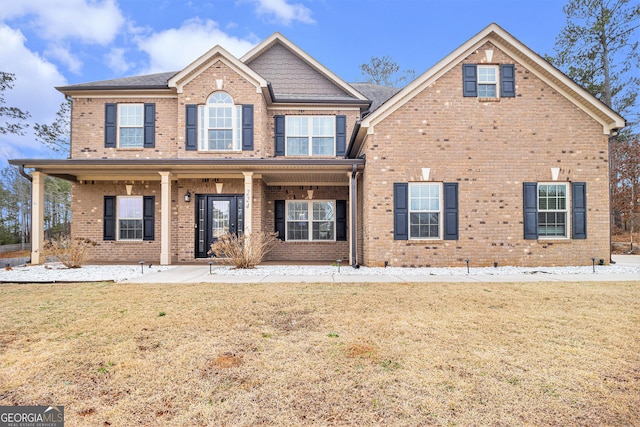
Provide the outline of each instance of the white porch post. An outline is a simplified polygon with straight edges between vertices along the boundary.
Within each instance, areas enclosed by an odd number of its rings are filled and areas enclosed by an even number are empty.
[[[347,174],[349,185],[348,209],[347,216],[347,222],[348,230],[352,230],[353,225],[352,223],[352,212],[354,204],[353,201],[354,194],[353,193],[353,188],[351,184],[352,176],[352,172],[348,172]],[[349,233],[347,238],[349,245],[349,265],[353,265],[354,257],[352,240],[353,238],[353,233]]]
[[[32,179],[31,194],[32,198],[31,215],[31,264],[40,264],[44,261],[44,257],[42,255],[42,249],[44,237],[44,188],[45,174],[35,171],[31,173]]]
[[[162,171],[160,172],[161,178],[161,244],[160,265],[171,265],[171,179],[172,177],[170,172]]]
[[[253,195],[252,189],[253,185],[253,172],[243,172],[244,178],[244,234],[250,237],[252,230],[252,217],[253,201],[252,203]]]

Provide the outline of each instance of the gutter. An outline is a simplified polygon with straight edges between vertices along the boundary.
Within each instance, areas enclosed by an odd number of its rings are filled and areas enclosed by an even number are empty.
[[[24,168],[24,164],[19,164],[19,173],[24,177],[31,182],[32,182],[33,178],[28,174],[25,172]]]

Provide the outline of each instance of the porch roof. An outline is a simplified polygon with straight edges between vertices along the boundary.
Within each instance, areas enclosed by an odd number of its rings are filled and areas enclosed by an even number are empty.
[[[169,172],[177,178],[211,178],[242,177],[243,172],[252,172],[262,177],[268,185],[339,185],[347,183],[347,173],[364,169],[365,159],[328,158],[324,159],[250,158],[218,159],[175,159],[17,159],[9,160],[10,164],[25,168],[34,169],[47,175],[72,181],[95,180],[141,180],[158,181],[162,178],[158,172]]]

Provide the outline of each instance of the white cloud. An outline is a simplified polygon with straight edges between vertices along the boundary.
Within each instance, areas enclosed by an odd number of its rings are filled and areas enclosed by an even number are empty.
[[[128,61],[125,55],[126,51],[124,48],[112,48],[105,56],[105,61],[111,70],[118,74],[123,74],[131,69],[135,64]]]
[[[144,71],[150,73],[180,70],[218,44],[237,57],[241,56],[254,46],[256,42],[241,39],[228,35],[221,30],[216,22],[209,20],[203,21],[196,18],[184,22],[180,28],[169,29],[161,32],[155,33],[147,37],[139,37],[138,46],[140,50],[145,52],[150,56],[149,68]]]
[[[6,20],[28,16],[33,18],[32,24],[46,39],[61,40],[72,38],[85,43],[104,45],[110,43],[116,36],[119,30],[124,23],[124,18],[119,8],[114,0],[95,1],[79,0],[13,0],[5,2],[0,10],[0,20]]]
[[[56,91],[53,87],[66,84],[66,80],[54,65],[28,49],[25,45],[26,40],[23,34],[19,31],[0,23],[0,62],[2,71],[15,74],[14,87],[4,92],[6,105],[17,107],[32,114],[29,123],[47,123],[53,121],[60,105],[64,98],[62,94]],[[30,127],[25,136],[3,135],[1,144],[3,148],[0,156],[18,157],[42,149],[42,145],[34,140]]]
[[[311,16],[311,10],[301,4],[291,4],[284,0],[256,0],[256,10],[259,15],[264,15],[272,19],[281,24],[288,25],[293,21],[297,21],[308,24],[312,24],[316,22]]]
[[[46,56],[57,60],[66,66],[72,73],[76,74],[80,74],[83,64],[81,60],[78,57],[71,53],[69,49],[59,44],[55,44],[48,47],[45,52],[44,52]]]

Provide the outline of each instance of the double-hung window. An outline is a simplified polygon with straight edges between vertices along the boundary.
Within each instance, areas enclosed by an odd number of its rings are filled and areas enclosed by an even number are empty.
[[[335,147],[336,125],[334,116],[286,116],[286,156],[331,156],[335,155]]]
[[[492,65],[478,65],[477,69],[478,97],[483,98],[497,98],[498,94],[498,66]]]
[[[118,240],[143,240],[143,196],[119,196],[117,199],[117,214]]]
[[[500,64],[498,65],[478,64],[467,63],[469,64],[462,64],[463,78],[463,97],[473,97],[481,99],[489,99],[493,98],[497,100],[501,98],[511,98],[516,96],[516,85],[515,77],[516,73],[514,64]]]
[[[142,148],[144,145],[144,104],[118,104],[118,146],[121,148]]]
[[[332,241],[336,239],[335,234],[336,213],[335,209],[336,205],[334,201],[300,201],[296,200],[287,202],[286,225],[286,232],[287,240],[294,241]]]
[[[409,183],[409,239],[441,239],[442,221],[442,185],[439,183]]]
[[[199,106],[198,116],[199,120],[199,149],[202,151],[237,151],[241,150],[242,137],[242,105],[234,105],[233,100],[230,95],[224,92],[214,92],[208,99],[206,104]]]
[[[568,238],[568,184],[566,183],[539,183],[537,200],[538,202],[538,222],[537,226],[538,232],[538,236],[542,238]]]

